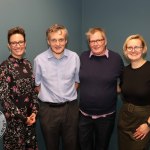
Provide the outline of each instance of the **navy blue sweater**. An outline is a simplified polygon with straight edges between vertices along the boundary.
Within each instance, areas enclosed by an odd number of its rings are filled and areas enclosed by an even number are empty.
[[[91,56],[89,59],[90,51],[83,52],[81,56],[80,55],[81,64],[79,76],[80,76],[80,109],[86,113],[93,115],[101,115],[107,113],[109,113],[115,111],[116,107],[117,93],[117,79],[120,78],[122,72],[123,66],[123,62],[119,54],[109,50],[109,57],[103,56]]]

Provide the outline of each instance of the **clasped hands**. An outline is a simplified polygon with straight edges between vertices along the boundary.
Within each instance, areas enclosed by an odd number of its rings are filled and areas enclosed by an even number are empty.
[[[28,117],[27,118],[26,124],[29,126],[33,125],[36,121],[36,115],[37,114],[33,113]]]

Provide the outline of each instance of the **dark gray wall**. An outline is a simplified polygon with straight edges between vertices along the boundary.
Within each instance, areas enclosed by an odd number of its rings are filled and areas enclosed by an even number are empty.
[[[80,0],[1,0],[0,3],[0,54],[0,62],[8,56],[7,41],[7,30],[12,27],[17,26],[22,26],[26,30],[27,38],[27,57],[32,61],[35,56],[41,52],[47,49],[47,46],[45,38],[45,33],[47,28],[53,24],[56,23],[65,25],[68,28],[69,32],[69,41],[68,48],[73,50],[77,52],[81,49],[81,9]]]
[[[33,62],[33,58],[38,54],[47,49],[47,46],[45,38],[45,33],[47,28],[53,24],[57,23],[60,24],[64,25],[68,28],[69,34],[69,41],[68,48],[78,53],[81,48],[82,44],[81,43],[81,9],[82,5],[80,0],[1,0],[0,3],[0,62],[1,62],[8,57],[9,53],[9,52],[7,48],[7,33],[8,29],[13,27],[16,26],[21,26],[26,30],[27,38],[27,56],[30,61]],[[39,122],[37,124],[37,129],[39,148],[41,150],[45,150],[45,147],[40,129]],[[2,141],[0,138],[0,150],[2,150]]]
[[[47,28],[51,25],[55,23],[63,24],[68,28],[69,32],[69,41],[68,48],[73,50],[80,54],[83,51],[88,49],[85,36],[85,32],[91,27],[98,26],[104,28],[106,31],[108,39],[108,47],[116,51],[122,55],[122,46],[125,39],[128,35],[138,33],[142,34],[147,42],[149,48],[150,37],[150,33],[149,29],[150,25],[150,10],[149,8],[150,4],[150,0],[125,0],[112,0],[72,0],[1,0],[0,3],[0,63],[10,54],[7,48],[7,30],[12,27],[20,25],[26,30],[27,38],[27,55],[28,59],[32,62],[34,57],[41,52],[48,48],[45,39],[45,32]],[[111,140],[110,146],[110,150],[117,150],[117,132],[116,126]],[[37,129],[39,148],[41,150],[45,150],[43,139],[40,129],[39,122],[37,124]],[[119,97],[118,108],[119,110],[121,103]],[[148,51],[147,59],[149,59],[150,55]],[[2,150],[2,144],[0,144],[0,150]]]
[[[147,42],[147,43],[149,47],[150,39],[150,29],[149,31],[150,23],[150,11],[149,7],[150,5],[150,1],[148,0],[118,0],[112,0],[114,1],[106,0],[83,0],[82,6],[82,34],[83,32],[82,39],[82,45],[83,49],[86,49],[85,35],[84,33],[89,29],[87,28],[98,26],[104,28],[107,34],[108,40],[108,47],[122,54],[122,46],[125,39],[128,35],[133,34],[139,33],[142,34]]]
[[[147,43],[148,47],[150,46],[150,29],[149,31],[150,23],[150,11],[149,7],[150,5],[150,1],[148,0],[117,0],[83,0],[82,5],[82,51],[87,50],[87,45],[86,41],[85,32],[91,27],[100,27],[104,28],[107,34],[108,40],[108,48],[109,48],[121,54],[122,57],[122,48],[125,38],[130,35],[138,33],[143,35]],[[116,125],[115,128],[111,141],[109,150],[118,150],[117,143],[117,134]],[[118,109],[116,110],[119,110],[121,103],[121,101],[119,97],[118,100]],[[148,60],[150,60],[150,52],[148,52],[147,57]]]

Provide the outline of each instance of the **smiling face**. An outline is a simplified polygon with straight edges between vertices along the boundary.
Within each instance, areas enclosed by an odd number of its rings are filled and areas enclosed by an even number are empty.
[[[135,35],[131,35],[127,37],[123,45],[123,52],[125,57],[130,61],[132,62],[130,63],[135,62],[139,62],[137,61],[141,62],[139,61],[144,60],[144,57],[147,52],[147,45],[143,37],[139,34],[133,34]]]
[[[140,39],[133,39],[129,40],[126,46],[126,55],[128,58],[129,59],[132,61],[136,61],[142,59],[143,59],[143,55],[144,51],[142,43]]]
[[[65,30],[58,30],[58,31],[50,33],[49,33],[47,41],[49,46],[50,46],[53,53],[56,58],[60,58],[63,53],[67,43],[66,34]]]
[[[104,54],[106,50],[106,46],[107,42],[105,38],[104,37],[101,32],[97,31],[96,32],[90,35],[89,38],[89,45],[91,50],[94,55],[103,55]]]
[[[8,47],[10,50],[13,57],[20,59],[22,58],[25,52],[26,44],[25,40],[22,34],[20,34],[16,33],[16,34],[11,35],[9,40]]]

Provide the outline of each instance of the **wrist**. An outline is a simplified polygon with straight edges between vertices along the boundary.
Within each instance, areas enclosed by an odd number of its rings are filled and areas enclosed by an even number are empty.
[[[150,129],[150,122],[149,122],[146,120],[145,122]]]

